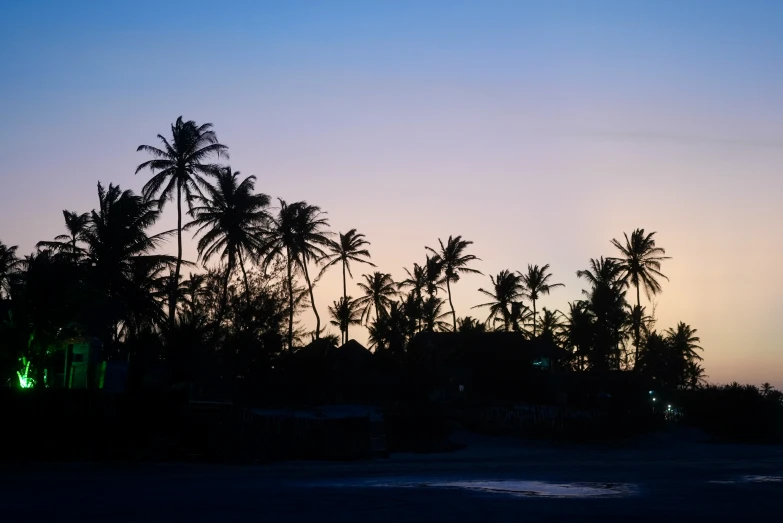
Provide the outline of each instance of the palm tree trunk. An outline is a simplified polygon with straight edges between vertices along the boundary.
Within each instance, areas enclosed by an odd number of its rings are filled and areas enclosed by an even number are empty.
[[[244,264],[242,255],[241,250],[238,250],[238,254],[240,263],[241,270],[242,270],[245,289],[246,297],[249,304],[250,296],[250,289],[247,275]]]
[[[346,262],[344,258],[343,260],[342,266],[343,272],[343,277],[344,303],[347,308],[347,301],[346,266]],[[348,333],[349,325],[350,321],[345,324],[345,329],[343,333],[344,337],[343,343],[347,343],[349,337]]]
[[[634,366],[636,366],[636,362],[638,359],[640,336],[641,310],[640,303],[640,290],[638,282],[636,286],[637,294],[637,313],[634,319],[635,340],[634,361]]]
[[[182,259],[182,219],[181,196],[181,184],[178,180],[177,185],[177,199],[178,225],[177,229],[178,233],[178,253],[173,282],[171,283],[172,289],[170,296],[169,309],[169,321],[171,325],[173,325],[175,317],[177,302],[177,292]]]
[[[307,265],[307,259],[303,254],[302,262],[302,266],[304,271],[306,282],[308,286],[311,303],[314,313],[316,317],[316,321],[315,340],[319,339],[320,333],[320,317],[317,310],[314,298],[313,287],[311,282],[309,276]]]
[[[447,276],[446,280],[448,295],[449,302],[452,314],[453,320],[453,332],[456,332],[457,328],[456,323],[456,315],[452,300],[452,298],[450,288],[450,281],[448,277]]]
[[[534,322],[533,328],[533,338],[537,337],[536,336],[537,319],[536,306],[536,300],[532,300],[533,306],[533,313],[534,311],[533,318],[533,324]]]
[[[230,275],[233,269],[234,261],[234,253],[230,249],[229,253],[225,276],[224,275],[222,294],[219,306],[218,314],[212,338],[217,339],[217,335],[227,306],[227,297],[228,287],[230,279]]]
[[[293,343],[293,330],[294,306],[293,283],[291,260],[289,248],[286,246],[287,266],[287,279],[289,295],[289,314],[288,337],[288,341],[289,351],[292,351]]]

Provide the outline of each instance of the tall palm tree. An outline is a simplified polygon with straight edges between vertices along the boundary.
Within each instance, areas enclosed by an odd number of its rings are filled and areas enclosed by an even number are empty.
[[[329,308],[329,312],[331,317],[330,324],[338,327],[341,332],[341,343],[347,343],[348,339],[348,329],[349,325],[361,325],[362,314],[357,305],[350,297],[342,297],[336,301]]]
[[[157,221],[161,215],[157,201],[148,200],[112,184],[105,188],[98,183],[99,208],[91,212],[89,221],[80,239],[85,245],[84,249],[94,287],[104,295],[107,301],[100,312],[103,318],[100,322],[105,342],[117,341],[120,326],[124,323],[138,326],[157,322],[156,295],[151,291],[162,280],[170,285],[168,277],[160,277],[164,270],[170,271],[177,261],[173,256],[154,254],[154,252],[174,231],[167,231],[152,235],[148,231]]]
[[[295,269],[301,269],[306,279],[312,307],[316,317],[315,338],[320,336],[320,318],[315,303],[313,291],[313,284],[309,276],[308,265],[310,261],[318,261],[326,255],[325,249],[329,244],[328,222],[319,207],[310,205],[303,201],[288,204],[280,198],[280,208],[278,214],[271,218],[270,226],[259,248],[260,256],[265,267],[270,265],[275,259],[284,258],[287,268],[287,280],[289,304],[289,320],[288,339],[289,349],[293,348],[293,320],[295,313],[293,275]]]
[[[171,141],[160,134],[156,135],[162,144],[162,148],[146,145],[139,145],[136,152],[143,151],[152,155],[154,159],[141,163],[136,169],[136,173],[148,168],[154,173],[143,189],[144,199],[158,198],[160,210],[169,199],[176,198],[178,215],[177,230],[178,249],[175,270],[172,280],[172,290],[169,306],[169,321],[173,323],[176,311],[177,293],[182,262],[182,202],[183,192],[190,210],[194,196],[202,195],[201,188],[207,185],[205,176],[215,173],[215,166],[204,162],[214,155],[228,157],[227,146],[219,143],[211,123],[199,125],[193,120],[184,121],[181,115],[171,127]]]
[[[551,289],[558,287],[564,287],[563,283],[548,283],[553,274],[548,272],[550,265],[546,264],[540,267],[537,265],[528,265],[526,274],[521,274],[522,281],[525,291],[525,295],[532,301],[533,309],[533,337],[537,336],[537,319],[536,302],[540,296],[549,294]]]
[[[322,269],[321,275],[327,270],[338,263],[342,263],[343,291],[343,300],[348,303],[346,271],[351,278],[353,278],[350,267],[350,262],[364,263],[374,267],[376,265],[369,261],[370,255],[369,251],[364,247],[371,244],[366,240],[364,234],[357,233],[357,229],[352,229],[344,234],[339,232],[339,241],[330,241],[328,245],[329,254],[323,259],[326,263]],[[351,323],[347,323],[344,335],[347,342],[348,336],[348,328]]]
[[[665,255],[665,249],[656,246],[654,236],[656,232],[645,234],[644,229],[637,228],[632,233],[630,238],[624,232],[625,245],[616,239],[611,240],[612,245],[618,249],[623,256],[613,259],[618,262],[623,273],[622,278],[630,285],[636,287],[637,306],[640,306],[640,290],[643,286],[648,299],[662,291],[661,286],[657,278],[669,279],[660,272],[661,262],[670,258]],[[640,326],[638,322],[634,327],[634,337],[635,353],[638,357],[640,338]]]
[[[148,229],[156,223],[160,216],[160,211],[157,202],[145,199],[129,190],[124,191],[118,186],[111,184],[106,188],[98,182],[99,209],[91,211],[89,222],[81,236],[86,246],[86,254],[91,263],[99,285],[111,295],[122,290],[132,280],[135,269],[133,264],[141,258],[150,263],[168,267],[175,259],[169,256],[151,254],[174,231],[167,231],[153,235],[148,234]]]
[[[398,294],[397,287],[390,274],[377,271],[371,274],[362,275],[366,282],[357,284],[365,294],[356,300],[357,306],[362,307],[362,320],[369,323],[370,314],[374,306],[376,314],[376,319],[385,314],[387,310],[391,305]]]
[[[197,204],[190,212],[194,219],[185,228],[198,227],[194,235],[203,234],[197,245],[198,251],[202,262],[206,262],[217,253],[226,264],[226,271],[223,282],[223,295],[221,303],[225,306],[229,280],[238,260],[242,272],[246,296],[249,296],[250,289],[244,262],[247,257],[255,255],[262,242],[262,237],[271,218],[268,209],[271,197],[262,193],[254,194],[255,176],[249,176],[240,181],[240,172],[233,172],[229,166],[217,169],[215,184],[206,183],[204,187],[206,195],[196,197]]]
[[[457,327],[456,315],[452,300],[451,283],[456,283],[459,279],[461,274],[483,274],[479,271],[468,267],[471,262],[481,260],[475,256],[470,254],[466,254],[466,249],[474,242],[463,240],[461,236],[454,237],[450,236],[445,244],[439,239],[440,246],[438,251],[430,247],[426,247],[440,263],[442,267],[444,275],[443,279],[446,284],[449,303],[451,309],[453,324],[453,330],[456,331]]]
[[[42,241],[37,244],[38,249],[50,249],[54,251],[59,251],[66,252],[70,255],[75,257],[79,255],[80,251],[77,245],[90,219],[90,213],[84,213],[80,214],[67,210],[63,210],[63,216],[68,234],[59,235],[52,241]]]
[[[11,292],[11,283],[13,278],[22,267],[24,263],[24,260],[19,259],[16,254],[19,246],[7,246],[0,241],[0,298],[4,292],[9,296]]]
[[[523,294],[522,281],[522,277],[508,270],[503,270],[498,273],[496,277],[490,276],[492,287],[491,292],[480,287],[478,291],[492,300],[492,301],[472,307],[474,308],[489,307],[490,314],[487,319],[487,322],[499,319],[503,322],[504,331],[509,331],[510,325],[510,310],[511,304],[519,299]]]

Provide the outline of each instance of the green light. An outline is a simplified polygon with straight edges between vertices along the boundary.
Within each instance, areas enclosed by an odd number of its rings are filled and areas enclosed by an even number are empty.
[[[23,371],[16,371],[19,382],[20,388],[24,389],[33,387],[35,383],[33,377],[29,375],[30,361],[23,357],[22,356],[21,360],[24,367]]]

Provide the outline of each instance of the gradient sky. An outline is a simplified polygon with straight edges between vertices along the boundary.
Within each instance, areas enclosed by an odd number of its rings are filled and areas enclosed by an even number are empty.
[[[657,241],[674,258],[663,267],[670,280],[655,302],[659,328],[673,327],[680,319],[699,329],[710,381],[771,382],[783,388],[783,284],[778,276],[783,256],[783,1],[722,1],[360,2],[68,1],[1,0],[0,5],[0,241],[30,252],[37,241],[63,233],[61,209],[85,211],[95,208],[97,180],[140,191],[148,175],[133,176],[135,166],[146,159],[135,146],[153,143],[177,116],[213,123],[221,141],[230,146],[232,168],[258,176],[258,190],[290,201],[304,199],[327,210],[334,230],[360,229],[372,243],[373,261],[399,279],[403,267],[424,259],[424,247],[455,233],[473,241],[484,274],[548,262],[564,288],[541,300],[541,305],[564,309],[585,287],[574,275],[593,257],[614,254],[609,241],[637,227],[658,231]],[[454,286],[457,313],[484,317],[476,288],[490,284],[487,276],[469,276]],[[321,312],[340,295],[340,273],[334,270],[315,291]],[[167,207],[163,228],[175,224],[174,207]],[[194,241],[187,242],[186,256],[195,260]]]

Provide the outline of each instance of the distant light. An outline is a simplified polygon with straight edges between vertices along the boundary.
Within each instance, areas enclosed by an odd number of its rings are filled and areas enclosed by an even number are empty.
[[[653,396],[652,401],[656,401],[656,398],[654,397]]]
[[[652,391],[651,389],[649,392],[650,395],[653,395],[654,393],[653,389]]]
[[[667,407],[670,411],[672,407],[671,405],[667,405]]]

